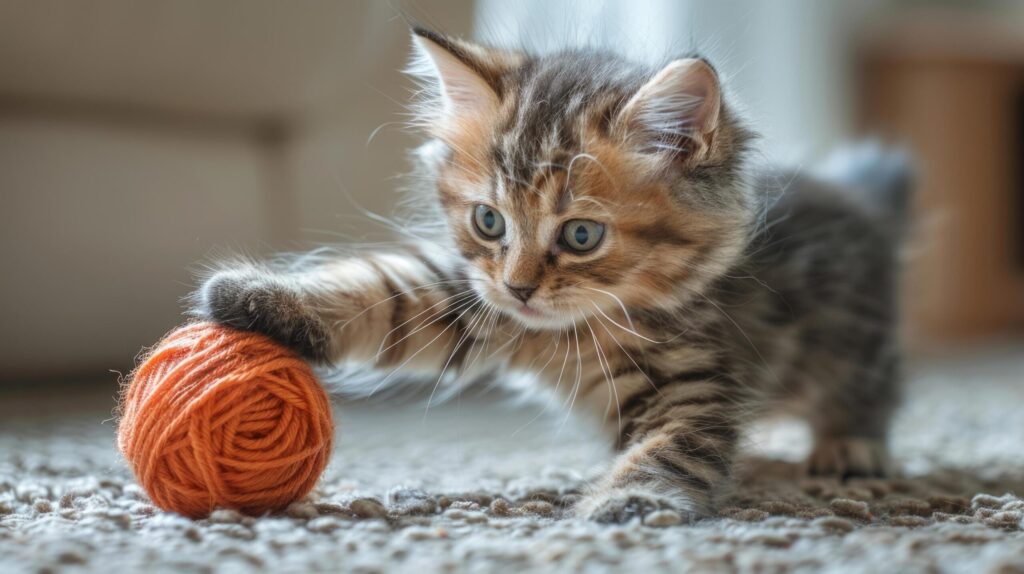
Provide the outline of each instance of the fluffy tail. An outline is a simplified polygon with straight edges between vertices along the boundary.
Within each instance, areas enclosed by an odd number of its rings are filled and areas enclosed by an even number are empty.
[[[875,142],[866,142],[837,150],[819,167],[818,173],[826,179],[851,189],[869,207],[885,219],[891,221],[901,232],[905,227],[908,219],[914,183],[914,171],[911,158],[904,150],[888,149]]]

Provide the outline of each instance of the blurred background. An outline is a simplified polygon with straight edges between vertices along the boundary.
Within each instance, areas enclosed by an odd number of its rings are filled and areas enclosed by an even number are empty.
[[[449,33],[548,51],[566,43],[613,47],[641,60],[696,49],[709,55],[761,134],[764,157],[805,168],[851,138],[877,136],[912,149],[920,164],[918,216],[906,286],[907,340],[918,357],[1016,340],[1024,321],[1024,1],[932,0],[681,0],[560,2],[548,0],[344,1],[210,0],[2,0],[0,8],[0,379],[0,390],[51,380],[113,382],[110,370],[129,371],[136,353],[183,319],[181,297],[190,291],[198,264],[228,250],[259,254],[387,235],[359,209],[388,214],[394,204],[407,150],[416,140],[399,126],[412,84],[399,73],[407,56],[409,19]]]

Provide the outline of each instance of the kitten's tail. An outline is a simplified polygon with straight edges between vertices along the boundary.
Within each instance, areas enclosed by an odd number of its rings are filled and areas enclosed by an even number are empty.
[[[902,233],[907,225],[915,180],[913,163],[909,154],[905,150],[886,148],[876,142],[869,141],[839,149],[823,162],[817,170],[822,177],[851,189],[866,206],[895,227],[895,231]]]

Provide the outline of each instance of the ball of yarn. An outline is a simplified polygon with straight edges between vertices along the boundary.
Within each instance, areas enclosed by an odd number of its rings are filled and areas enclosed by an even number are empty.
[[[140,483],[158,507],[194,518],[205,516],[215,508],[229,508],[253,515],[278,510],[307,494],[314,487],[330,456],[334,431],[329,400],[307,363],[291,351],[261,334],[238,331],[211,323],[190,323],[171,332],[146,354],[122,392],[117,442]]]

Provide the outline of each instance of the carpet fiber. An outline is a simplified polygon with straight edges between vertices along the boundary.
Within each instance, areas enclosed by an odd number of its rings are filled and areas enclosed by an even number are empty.
[[[1024,572],[1024,392],[1024,355],[1018,347],[965,360],[936,363],[917,370],[895,427],[892,446],[903,476],[884,480],[836,481],[801,477],[797,462],[808,447],[805,429],[793,423],[769,424],[751,433],[738,484],[718,517],[683,526],[671,511],[654,516],[648,525],[601,526],[570,518],[565,511],[608,456],[607,446],[591,431],[553,412],[539,415],[534,406],[515,407],[475,397],[437,407],[349,404],[338,406],[339,444],[323,481],[313,496],[277,516],[250,518],[222,509],[206,520],[193,521],[154,509],[113,448],[112,398],[59,387],[0,395],[0,572],[28,572],[240,572],[377,571],[452,572],[536,571],[647,572],[695,570],[711,572]]]

